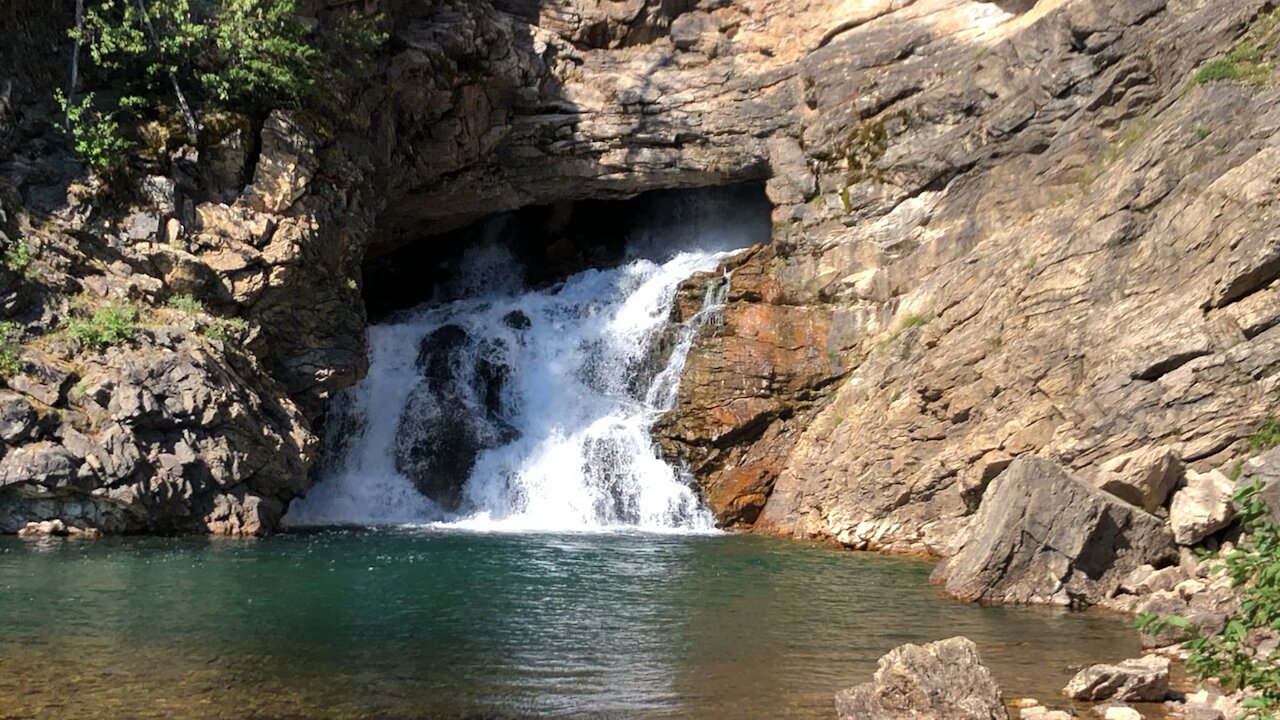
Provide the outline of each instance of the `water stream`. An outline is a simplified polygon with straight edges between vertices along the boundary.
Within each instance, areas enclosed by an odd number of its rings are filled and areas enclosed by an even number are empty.
[[[500,243],[468,250],[454,281],[440,291],[441,298],[370,329],[371,365],[367,379],[331,402],[321,483],[303,500],[294,503],[286,520],[291,525],[446,523],[475,529],[570,530],[629,527],[656,530],[706,531],[714,525],[687,478],[660,458],[649,432],[656,418],[674,405],[681,370],[696,328],[715,317],[729,278],[710,284],[699,315],[678,326],[669,321],[677,287],[694,273],[713,271],[731,252],[761,238],[761,227],[731,207],[712,201],[633,233],[625,262],[616,268],[586,270],[548,288],[525,288],[518,264]]]

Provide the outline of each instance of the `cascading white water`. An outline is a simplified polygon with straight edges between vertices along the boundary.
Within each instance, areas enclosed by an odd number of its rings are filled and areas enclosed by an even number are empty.
[[[285,522],[292,525],[407,523],[445,523],[474,529],[557,530],[626,527],[696,530],[713,528],[713,520],[681,474],[662,460],[649,432],[656,418],[675,403],[678,381],[696,329],[716,314],[728,281],[711,283],[700,314],[680,327],[668,322],[679,283],[697,272],[714,270],[731,252],[759,238],[754,227],[722,216],[714,223],[702,212],[694,222],[661,225],[631,238],[629,261],[617,268],[582,272],[547,290],[520,290],[514,261],[497,245],[468,252],[452,295],[461,299],[424,306],[370,329],[371,363],[368,377],[332,402],[321,483],[292,507]]]

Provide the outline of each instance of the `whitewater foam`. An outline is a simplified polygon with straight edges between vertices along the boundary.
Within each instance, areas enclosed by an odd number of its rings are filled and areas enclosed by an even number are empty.
[[[306,497],[293,503],[286,524],[427,524],[473,530],[568,531],[620,528],[662,531],[708,531],[715,525],[684,473],[663,461],[650,433],[653,423],[676,402],[680,374],[697,329],[717,316],[729,278],[710,283],[701,313],[679,326],[669,321],[679,284],[695,273],[712,271],[744,241],[719,234],[706,250],[657,253],[657,259],[634,257],[618,268],[584,271],[549,289],[518,290],[500,272],[512,273],[510,257],[487,248],[473,253],[462,299],[421,307],[369,330],[371,362],[367,378],[331,402],[321,481]],[[646,248],[653,254],[654,238],[645,236]]]

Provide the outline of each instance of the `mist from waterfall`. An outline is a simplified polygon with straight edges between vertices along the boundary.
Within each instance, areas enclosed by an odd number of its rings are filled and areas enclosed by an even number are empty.
[[[662,459],[650,433],[653,423],[674,404],[684,360],[698,327],[716,319],[729,278],[710,283],[699,314],[680,326],[669,322],[679,284],[695,273],[712,271],[734,251],[767,238],[768,228],[727,202],[704,201],[667,207],[629,235],[625,262],[615,268],[586,270],[548,288],[526,289],[518,263],[500,242],[468,249],[452,282],[436,296],[455,299],[428,303],[369,329],[371,361],[368,377],[330,402],[321,480],[308,496],[293,503],[285,522],[290,525],[438,523],[473,529],[528,530],[591,530],[617,528],[688,531],[713,529],[713,521],[686,477]]]

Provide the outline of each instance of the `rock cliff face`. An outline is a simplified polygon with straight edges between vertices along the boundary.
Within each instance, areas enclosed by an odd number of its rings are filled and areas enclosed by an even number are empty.
[[[572,0],[387,1],[393,37],[334,124],[282,112],[211,122],[198,148],[169,144],[157,159],[141,159],[139,188],[108,200],[37,118],[59,77],[23,59],[59,42],[69,8],[25,2],[3,11],[24,18],[0,92],[0,245],[28,248],[31,260],[0,268],[0,313],[19,324],[23,370],[5,381],[0,469],[0,531],[51,518],[104,530],[266,531],[309,482],[324,399],[365,372],[360,267],[364,259],[514,208],[629,196],[647,190],[764,181],[775,207],[775,243],[735,257],[724,322],[708,326],[690,353],[678,406],[656,429],[667,455],[689,464],[722,523],[873,548],[943,553],[1014,456],[1034,453],[1099,486],[1116,481],[1118,456],[1164,447],[1171,467],[1208,471],[1235,455],[1273,407],[1280,315],[1274,235],[1275,93],[1266,82],[1198,81],[1197,69],[1243,42],[1271,48],[1272,19],[1261,0],[1001,0]],[[107,350],[76,340],[65,328],[105,303],[137,305],[143,317],[132,342]],[[683,291],[680,313],[694,313],[707,278],[693,278]],[[185,295],[199,299],[203,309],[166,307]]]
[[[776,477],[755,479],[752,500],[768,495],[756,527],[786,534],[834,538],[850,546],[944,552],[991,482],[1018,454],[1038,454],[1088,478],[1110,459],[1149,446],[1166,445],[1193,469],[1207,470],[1238,454],[1273,406],[1275,352],[1269,257],[1271,186],[1273,92],[1238,83],[1195,82],[1196,66],[1270,26],[1255,4],[1042,2],[986,24],[937,22],[970,6],[960,3],[911,20],[928,6],[921,2],[843,34],[805,60],[815,115],[803,134],[823,200],[777,211],[796,224],[779,228],[780,265],[770,272],[782,287],[767,303],[831,318],[810,349],[835,354],[842,377],[786,453]],[[690,406],[717,406],[719,385],[696,383],[701,359],[695,354],[685,396]],[[836,69],[883,43],[894,43],[860,71]],[[709,497],[736,479],[711,473]],[[820,138],[842,138],[849,142],[822,155]],[[808,398],[780,395],[798,412]],[[726,340],[717,336],[694,352],[711,351]]]

